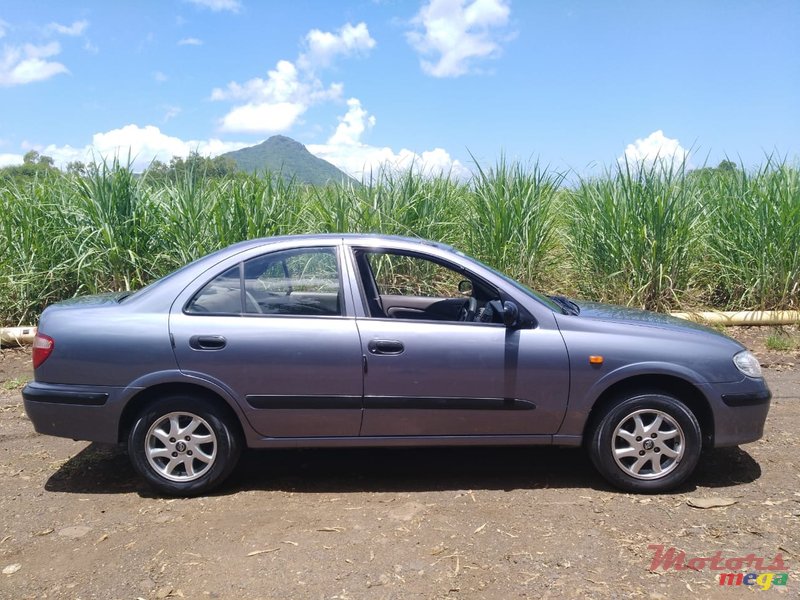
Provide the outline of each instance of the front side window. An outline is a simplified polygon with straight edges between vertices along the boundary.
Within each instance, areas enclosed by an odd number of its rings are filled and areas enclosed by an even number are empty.
[[[366,250],[356,250],[355,255],[360,274],[363,296],[371,317],[416,320],[492,323],[501,322],[498,302],[500,298],[498,291],[481,280],[427,257],[412,253]]]
[[[245,261],[221,274],[201,289],[187,306],[187,313],[199,313],[247,315],[262,314],[314,316],[336,316],[342,314],[341,290],[338,261],[335,250],[328,248],[313,248],[275,252]]]
[[[416,256],[393,254],[386,254],[368,253],[367,257],[380,295],[395,295],[429,297],[456,297],[460,295],[459,288],[459,283],[464,280],[464,276],[437,263]]]

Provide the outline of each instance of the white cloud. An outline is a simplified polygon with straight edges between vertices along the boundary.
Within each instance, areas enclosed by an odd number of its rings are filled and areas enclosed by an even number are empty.
[[[168,81],[168,76],[164,73],[160,71],[156,71],[153,73],[153,77],[156,82],[161,83]]]
[[[165,106],[166,111],[162,119],[164,123],[169,121],[177,116],[182,112],[182,108],[178,106]]]
[[[34,59],[47,58],[59,54],[61,50],[59,42],[52,42],[44,45],[39,45],[25,44],[23,48],[26,56]]]
[[[439,148],[419,153],[404,148],[396,152],[389,147],[379,147],[363,144],[355,145],[335,146],[328,144],[308,145],[308,150],[313,154],[331,163],[357,180],[361,180],[388,170],[390,172],[402,172],[412,168],[417,172],[427,175],[449,175],[458,179],[466,179],[472,174],[460,161],[453,159],[446,150]]]
[[[501,51],[500,43],[505,35],[504,29],[509,20],[510,8],[507,0],[430,0],[411,21],[415,29],[407,33],[407,40],[422,57],[420,63],[424,73],[436,77],[456,77],[472,72],[474,60],[498,56]]]
[[[241,3],[237,0],[186,0],[189,2],[197,6],[210,9],[214,12],[227,11],[238,13],[241,7]]]
[[[267,79],[254,78],[241,85],[235,82],[230,82],[225,90],[218,88],[212,89],[211,100],[254,100],[283,102],[297,96],[302,91],[300,82],[298,78],[298,71],[294,64],[289,61],[281,60],[277,64],[275,69],[269,71]]]
[[[89,24],[86,20],[74,21],[70,26],[68,26],[53,22],[47,26],[47,31],[69,36],[81,36]]]
[[[371,37],[365,23],[361,22],[354,26],[348,23],[339,29],[338,33],[326,32],[316,29],[309,31],[305,38],[306,44],[306,51],[299,57],[298,62],[301,67],[312,70],[316,67],[325,67],[331,64],[337,55],[348,56],[355,54],[365,53],[372,49],[376,44],[375,40]]]
[[[361,137],[366,130],[374,127],[376,120],[374,116],[370,115],[361,105],[360,101],[355,98],[351,98],[347,101],[348,111],[344,116],[339,118],[339,124],[335,132],[328,141],[329,144],[336,145],[355,145],[360,143]]]
[[[331,163],[357,179],[376,175],[382,171],[401,172],[412,168],[417,172],[428,175],[450,174],[457,178],[467,178],[470,174],[469,170],[457,160],[453,159],[442,147],[419,153],[404,148],[397,152],[388,147],[375,147],[362,142],[361,136],[375,126],[376,119],[365,110],[358,99],[352,98],[347,101],[349,111],[339,119],[339,125],[326,144],[309,145],[308,150],[313,154]]]
[[[3,167],[15,165],[21,165],[23,162],[23,156],[18,154],[4,153],[0,153],[0,167]]]
[[[198,46],[203,45],[203,41],[197,38],[192,37],[182,38],[184,39],[179,40],[177,44],[181,46]]]
[[[235,82],[229,83],[226,89],[214,88],[211,96],[211,100],[237,100],[246,102],[235,107],[224,116],[220,123],[222,130],[255,133],[274,133],[288,130],[307,109],[312,100],[313,92],[311,83],[300,81],[297,69],[293,63],[284,60],[278,62],[275,69],[269,71],[267,79],[254,78],[241,85]]]
[[[312,105],[341,98],[343,87],[340,83],[324,84],[314,70],[330,65],[337,56],[346,56],[367,51],[375,45],[364,22],[354,26],[348,23],[334,33],[312,30],[306,37],[306,46],[295,62],[281,60],[277,62],[275,68],[269,71],[266,79],[256,77],[243,83],[231,82],[224,88],[213,88],[210,98],[215,101],[232,101],[238,103],[220,120],[220,126],[223,131],[257,133],[272,133],[286,131],[291,128]]]
[[[24,44],[23,46],[6,46],[0,56],[0,87],[7,87],[26,84],[47,79],[61,73],[69,73],[67,67],[59,62],[44,60],[60,53],[61,48],[58,42],[53,42],[43,45]]]
[[[7,31],[9,27],[8,23],[1,19],[0,20],[0,38],[1,40],[5,36]]]
[[[130,155],[134,169],[138,171],[143,170],[155,159],[167,162],[173,156],[187,157],[190,152],[196,151],[203,156],[214,156],[250,145],[242,142],[227,142],[214,138],[207,140],[185,140],[165,134],[156,126],[149,125],[142,127],[132,124],[120,128],[94,134],[91,143],[81,148],[76,148],[69,145],[63,146],[49,145],[41,149],[40,153],[52,157],[58,167],[64,168],[68,162],[79,160],[84,162],[103,159],[112,160],[115,156],[125,163]]]
[[[662,130],[657,130],[645,138],[635,140],[633,144],[628,144],[623,155],[618,158],[619,162],[626,162],[630,165],[651,165],[658,162],[667,167],[671,166],[678,167],[687,162],[689,154],[688,150],[682,147],[677,139],[666,138]]]
[[[288,130],[306,109],[304,105],[298,103],[284,102],[271,103],[246,104],[235,108],[223,117],[221,124],[221,128],[226,131],[257,133],[275,133]]]

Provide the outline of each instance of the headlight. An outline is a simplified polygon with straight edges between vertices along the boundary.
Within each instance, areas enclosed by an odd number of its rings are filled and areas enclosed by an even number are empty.
[[[762,371],[758,359],[750,352],[745,350],[737,354],[733,357],[733,361],[737,368],[744,374],[749,377],[756,378],[762,378]]]

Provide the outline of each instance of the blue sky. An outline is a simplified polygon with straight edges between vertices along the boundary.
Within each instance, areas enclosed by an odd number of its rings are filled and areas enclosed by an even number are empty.
[[[472,157],[491,165],[503,152],[512,159],[535,160],[583,173],[612,164],[621,157],[686,156],[694,166],[730,157],[752,167],[772,151],[796,161],[800,149],[800,1],[679,1],[387,0],[335,1],[175,0],[123,2],[8,2],[0,6],[0,164],[14,164],[31,148],[54,157],[58,164],[132,150],[138,167],[195,149],[208,156],[259,142],[274,134],[285,134],[307,145],[311,151],[356,175],[387,161],[401,168],[411,163],[463,173],[472,167]]]

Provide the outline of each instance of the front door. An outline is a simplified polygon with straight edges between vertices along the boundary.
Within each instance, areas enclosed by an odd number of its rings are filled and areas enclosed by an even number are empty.
[[[568,357],[560,332],[543,328],[509,329],[489,317],[490,302],[500,300],[499,291],[476,279],[460,286],[466,275],[422,255],[360,249],[355,254],[369,316],[357,320],[363,351],[367,358],[364,386],[364,415],[361,436],[435,436],[555,434],[565,413],[568,391]],[[470,298],[458,290],[469,289],[476,312],[469,310]]]

